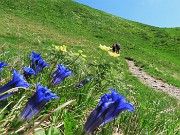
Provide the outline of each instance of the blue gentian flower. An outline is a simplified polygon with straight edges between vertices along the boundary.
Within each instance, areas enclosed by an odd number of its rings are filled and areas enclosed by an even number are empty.
[[[123,111],[128,110],[132,112],[134,109],[134,107],[129,103],[125,101],[125,97],[121,96],[120,94],[116,93],[115,89],[109,89],[111,90],[111,94],[106,94],[102,97],[98,106],[92,111],[85,124],[84,129],[87,133],[89,133],[93,131],[99,126],[101,126],[113,120],[117,117],[119,113]]]
[[[35,69],[37,75],[39,72],[42,72],[43,68],[47,66],[48,66],[50,65],[43,60],[44,59],[39,59],[36,66],[36,71]]]
[[[3,68],[3,67],[8,66],[8,64],[3,62],[0,62],[0,82],[1,80],[1,72]]]
[[[49,100],[58,98],[59,97],[55,94],[51,93],[49,89],[46,87],[41,86],[38,82],[36,89],[36,91],[32,97],[27,101],[26,105],[21,114],[21,119],[24,120],[28,120],[32,118],[32,117],[36,115],[42,110],[45,105]]]
[[[0,70],[4,69],[2,68],[9,65],[8,64],[3,62],[0,62]]]
[[[27,80],[31,75],[35,75],[35,71],[31,68],[25,66],[24,68],[23,66],[24,76]]]
[[[31,61],[30,66],[33,70],[37,68],[36,67],[38,60],[42,59],[41,55],[34,52],[33,51],[30,55],[30,57]]]
[[[44,67],[49,66],[49,64],[44,61],[41,56],[41,55],[34,52],[32,52],[30,56],[31,61],[30,68],[31,68],[35,71],[35,75],[37,75],[40,71],[41,73]]]
[[[41,55],[36,53],[33,51],[30,55],[30,59],[34,61],[36,61],[40,59],[42,59]]]
[[[90,80],[90,78],[87,78],[85,79],[80,83],[74,87],[74,89],[77,88],[79,88],[83,86],[89,82]]]
[[[52,82],[53,85],[56,85],[62,82],[66,77],[71,76],[72,76],[72,72],[64,66],[61,64],[59,64],[56,71],[51,75],[53,79]]]
[[[29,88],[30,86],[26,81],[25,79],[24,81],[23,75],[19,74],[14,68],[13,73],[13,79],[11,81],[0,88],[0,94],[1,94],[6,91],[12,89],[12,88],[21,87]],[[11,92],[10,93],[6,93],[6,94],[0,96],[0,101],[5,99],[13,95],[15,93]]]

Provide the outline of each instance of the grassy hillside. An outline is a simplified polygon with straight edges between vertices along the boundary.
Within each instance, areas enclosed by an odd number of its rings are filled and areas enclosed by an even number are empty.
[[[47,40],[42,43],[48,45],[53,42],[62,43],[73,45],[82,45],[87,46],[92,48],[96,48],[99,44],[99,43],[109,45],[113,43],[118,42],[122,44],[122,50],[123,57],[130,57],[136,60],[137,64],[142,67],[146,70],[151,74],[163,79],[163,80],[176,86],[180,86],[179,81],[180,81],[178,69],[180,65],[179,61],[180,57],[177,52],[180,52],[180,46],[178,46],[180,29],[179,28],[169,29],[163,29],[152,27],[145,25],[129,21],[116,17],[107,14],[101,11],[98,11],[85,6],[80,5],[71,1],[42,1],[44,2],[34,1],[32,4],[32,1],[1,1],[1,14],[2,18],[1,25],[1,35],[2,39],[6,38],[13,41],[16,39],[12,39],[14,35],[18,36],[18,27],[21,34],[21,40],[26,40],[28,36],[32,43],[36,45],[35,40]],[[30,33],[35,30],[34,34],[28,35],[28,31]],[[13,32],[8,33],[12,28]],[[46,28],[45,32],[41,31]],[[168,69],[165,65],[169,65]],[[4,27],[11,29],[4,29]],[[68,38],[70,40],[64,40]]]
[[[180,28],[158,28],[130,21],[114,16],[108,14],[74,2],[69,0],[0,0],[0,61],[6,62],[11,65],[3,70],[3,79],[0,84],[1,87],[10,80],[11,76],[11,69],[16,67],[22,74],[22,67],[29,64],[29,54],[33,51],[40,53],[43,57],[51,66],[47,68],[37,77],[32,77],[29,83],[33,86],[30,90],[34,90],[36,86],[37,81],[48,87],[61,98],[54,100],[47,104],[44,110],[30,121],[26,122],[19,121],[19,116],[27,99],[33,93],[30,91],[24,91],[18,92],[19,96],[14,96],[1,103],[1,109],[3,109],[0,114],[1,133],[23,133],[34,127],[35,124],[53,109],[71,99],[77,99],[73,104],[55,113],[46,120],[47,126],[41,125],[40,131],[47,134],[53,133],[68,134],[80,134],[84,124],[91,110],[96,107],[100,98],[105,92],[109,92],[108,88],[116,88],[122,95],[126,96],[127,100],[133,104],[136,110],[132,113],[127,112],[121,115],[116,121],[106,125],[102,130],[97,130],[96,134],[111,134],[117,128],[122,134],[179,134],[179,124],[180,112],[179,101],[162,92],[158,92],[143,85],[134,77],[129,73],[125,58],[129,58],[134,60],[136,64],[152,75],[180,88],[180,54],[180,47],[179,43],[180,39]],[[73,71],[73,76],[66,80],[56,87],[49,85],[49,77],[58,62],[65,65]],[[99,49],[99,44],[104,44],[111,47],[112,44],[117,42],[121,43],[121,53],[119,58],[115,58],[111,57],[106,53]],[[86,86],[74,91],[71,88],[84,78],[90,76],[96,76]],[[67,45],[68,54],[55,52],[52,45]],[[76,56],[69,52],[77,52],[81,49],[87,57]],[[10,109],[16,105],[20,105],[18,109]],[[18,100],[22,97],[22,100]]]

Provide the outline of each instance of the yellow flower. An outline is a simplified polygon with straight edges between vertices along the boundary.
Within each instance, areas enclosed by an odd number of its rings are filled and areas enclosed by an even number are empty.
[[[78,50],[78,53],[82,54],[84,52],[82,50]]]
[[[85,62],[87,60],[85,58],[81,58],[81,60]]]
[[[73,55],[78,56],[79,56],[79,53],[73,53]]]
[[[60,46],[57,46],[53,44],[51,45],[56,49],[54,50],[59,51],[60,50]]]
[[[111,48],[104,45],[101,45],[100,43],[99,48],[105,51],[109,51],[110,49]]]
[[[54,46],[56,51],[59,51],[60,50],[60,46]]]
[[[83,54],[80,55],[85,58],[87,57],[87,56]]]
[[[67,52],[66,48],[68,47],[65,45],[62,46],[60,46],[60,50],[64,52]]]
[[[67,48],[65,45],[61,46],[57,46],[53,44],[52,45],[55,49],[56,51],[60,51],[67,52],[66,48]]]
[[[108,51],[108,54],[113,57],[119,57],[121,55],[113,52]]]

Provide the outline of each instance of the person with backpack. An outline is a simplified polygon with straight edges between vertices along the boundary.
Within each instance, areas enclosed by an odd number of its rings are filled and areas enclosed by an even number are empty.
[[[116,51],[116,47],[114,43],[112,46],[112,52],[115,52]]]
[[[119,54],[120,48],[120,44],[118,43],[116,43],[116,53]]]

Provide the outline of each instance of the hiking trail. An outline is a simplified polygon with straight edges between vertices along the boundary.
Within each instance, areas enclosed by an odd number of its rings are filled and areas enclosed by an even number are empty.
[[[139,80],[146,85],[157,90],[163,91],[170,95],[171,96],[176,98],[180,100],[180,89],[170,84],[165,83],[161,80],[153,77],[149,75],[144,71],[140,68],[135,65],[134,62],[134,61],[126,59],[126,61],[129,67],[129,69],[134,76],[138,77]]]

